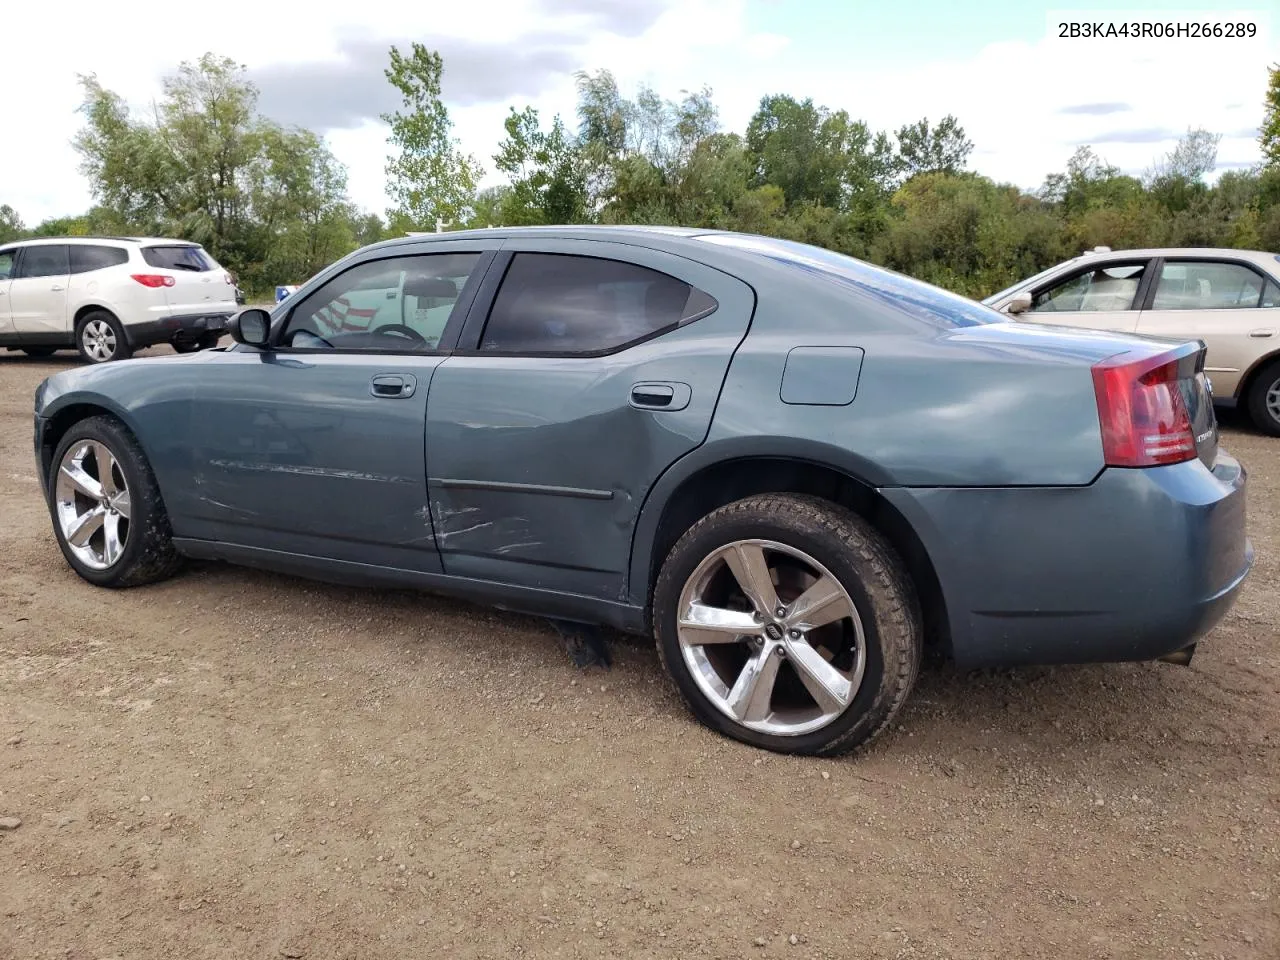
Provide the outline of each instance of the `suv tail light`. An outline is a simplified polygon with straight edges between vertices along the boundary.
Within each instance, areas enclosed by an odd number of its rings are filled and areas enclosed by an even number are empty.
[[[224,272],[224,280],[225,284],[230,285],[235,285],[235,279],[234,275],[229,272]]]
[[[172,287],[176,284],[173,277],[168,275],[146,274],[133,274],[132,279],[141,284],[149,288]]]
[[[1126,361],[1125,355],[1109,358],[1093,365],[1092,372],[1101,429],[1105,465],[1115,467],[1143,467],[1187,461],[1197,457],[1194,429],[1179,384],[1179,357],[1167,353]]]

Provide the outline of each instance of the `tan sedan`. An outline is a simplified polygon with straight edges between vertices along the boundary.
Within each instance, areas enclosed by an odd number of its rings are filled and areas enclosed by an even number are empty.
[[[1212,384],[1216,403],[1226,406],[1243,406],[1258,428],[1280,437],[1280,256],[1271,253],[1228,249],[1190,248],[1113,251],[1101,246],[986,298],[983,302],[1022,321],[1127,332],[1156,337],[1199,338],[1207,345],[1206,371]]]

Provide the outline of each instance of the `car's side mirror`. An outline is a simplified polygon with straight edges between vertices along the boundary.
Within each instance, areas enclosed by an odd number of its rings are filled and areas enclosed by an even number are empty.
[[[1033,301],[1031,293],[1023,291],[1017,294],[1005,305],[1004,311],[1012,315],[1020,314],[1027,311],[1032,307]]]
[[[239,312],[230,320],[229,333],[236,342],[256,347],[265,347],[268,341],[270,330],[270,316],[267,311],[257,308],[249,308]]]

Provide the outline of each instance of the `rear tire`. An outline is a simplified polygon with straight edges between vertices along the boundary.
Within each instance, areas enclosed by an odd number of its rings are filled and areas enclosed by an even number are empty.
[[[848,752],[872,740],[899,711],[916,680],[922,653],[922,623],[915,588],[894,550],[874,528],[845,508],[816,497],[766,493],[717,508],[687,531],[667,556],[654,590],[653,617],[659,653],[684,700],[702,723],[734,739],[777,752],[831,756]]]
[[[98,416],[79,421],[68,430],[55,449],[49,483],[50,510],[56,538],[66,560],[83,579],[97,586],[116,588],[133,587],[169,578],[179,569],[182,559],[173,546],[171,528],[155,477],[137,440],[120,422],[109,416]]]
[[[132,348],[126,336],[123,326],[115,316],[105,310],[95,310],[85,315],[78,323],[76,329],[76,345],[83,359],[90,363],[100,363],[126,359],[132,354]]]
[[[1280,436],[1280,360],[1272,362],[1261,371],[1252,384],[1246,399],[1250,418],[1258,429],[1271,436]]]

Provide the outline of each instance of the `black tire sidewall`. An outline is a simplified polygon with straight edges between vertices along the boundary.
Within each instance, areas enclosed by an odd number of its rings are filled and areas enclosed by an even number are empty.
[[[1280,380],[1280,361],[1273,361],[1262,371],[1251,386],[1248,401],[1250,418],[1258,429],[1272,436],[1280,436],[1280,422],[1268,409],[1266,403],[1267,394]]]
[[[662,659],[686,702],[701,721],[727,736],[779,753],[819,754],[847,740],[862,742],[877,732],[891,706],[893,690],[886,683],[882,612],[864,582],[875,574],[864,566],[859,544],[842,541],[832,530],[813,530],[786,517],[760,514],[719,517],[679,542],[667,558],[654,593],[654,627]],[[835,722],[819,730],[799,736],[781,736],[760,733],[744,728],[719,711],[700,690],[682,656],[677,629],[679,596],[687,580],[705,557],[729,542],[751,539],[770,539],[798,549],[813,557],[838,579],[851,596],[861,618],[866,646],[866,661],[863,679],[851,705]]]
[[[133,439],[121,425],[105,417],[96,417],[79,422],[70,428],[55,449],[49,479],[48,502],[56,539],[65,559],[83,579],[98,586],[116,586],[126,581],[147,550],[145,531],[153,528],[160,509],[144,492],[151,486],[148,465],[140,462]],[[86,566],[76,557],[66,541],[57,517],[56,492],[58,473],[62,459],[71,446],[89,438],[107,446],[119,465],[130,494],[130,511],[129,532],[125,549],[115,564],[104,570],[96,570]]]
[[[77,324],[75,330],[76,349],[86,362],[93,364],[109,363],[129,358],[133,352],[123,325],[116,317],[107,311],[95,310],[85,315]],[[89,355],[83,346],[83,331],[87,325],[95,320],[104,321],[110,325],[116,337],[116,350],[108,360],[96,360]]]

